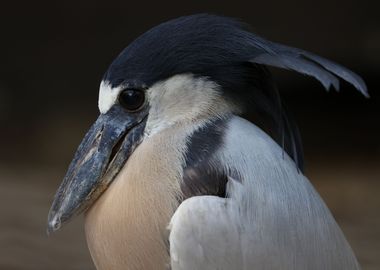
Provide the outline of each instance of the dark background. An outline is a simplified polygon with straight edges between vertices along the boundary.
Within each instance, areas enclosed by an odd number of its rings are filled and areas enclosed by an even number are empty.
[[[364,269],[380,269],[380,103],[379,99],[380,37],[379,8],[375,1],[332,0],[308,1],[270,1],[230,2],[210,1],[196,2],[88,1],[15,1],[0,4],[0,246],[0,269],[93,269],[85,244],[80,218],[49,238],[45,235],[47,213],[55,191],[76,148],[85,132],[97,116],[97,96],[101,77],[110,63],[127,44],[154,25],[175,17],[201,12],[207,12],[236,17],[252,25],[255,32],[271,40],[306,49],[343,64],[361,75],[368,85],[371,99],[366,99],[346,83],[342,83],[341,92],[326,92],[316,80],[285,71],[273,70],[283,97],[298,123],[303,137],[306,160],[306,174],[325,200],[347,236]]]

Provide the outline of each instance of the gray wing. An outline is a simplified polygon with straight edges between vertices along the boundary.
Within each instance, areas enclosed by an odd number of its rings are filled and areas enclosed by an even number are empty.
[[[211,196],[198,196],[185,200],[179,207],[173,216],[170,225],[170,249],[172,270],[219,269],[293,269],[359,269],[357,261],[350,247],[327,207],[307,179],[299,173],[294,163],[287,155],[283,156],[282,149],[263,132],[252,124],[236,116],[229,122],[224,140],[224,146],[215,153],[225,172],[235,172],[228,178],[226,198]]]
[[[241,237],[241,224],[235,220],[238,220],[238,206],[232,201],[214,196],[197,196],[186,200],[182,203],[173,216],[169,227],[171,231],[170,236],[170,244],[171,270],[208,270],[221,269],[219,270],[243,269],[243,254],[240,241]]]

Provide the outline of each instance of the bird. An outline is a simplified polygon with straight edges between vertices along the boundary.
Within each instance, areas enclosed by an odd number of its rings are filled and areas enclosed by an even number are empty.
[[[173,19],[155,26],[140,36],[125,48],[110,65],[100,83],[98,105],[100,114],[83,139],[54,198],[48,217],[48,233],[56,231],[76,216],[85,214],[84,226],[87,244],[96,269],[194,270],[223,269],[249,270],[254,269],[360,269],[356,256],[330,211],[303,171],[302,143],[297,127],[281,99],[280,93],[269,68],[274,67],[293,71],[315,78],[328,90],[332,88],[339,90],[340,79],[349,83],[363,95],[369,97],[366,85],[361,77],[343,66],[310,52],[270,41],[255,34],[248,25],[238,19],[210,14],[194,14]]]

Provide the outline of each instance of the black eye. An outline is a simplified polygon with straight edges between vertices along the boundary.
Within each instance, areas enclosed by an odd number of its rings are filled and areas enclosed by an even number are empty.
[[[122,91],[119,95],[119,103],[126,109],[130,111],[135,111],[142,107],[144,103],[145,99],[144,92],[140,90],[134,89],[127,89]]]

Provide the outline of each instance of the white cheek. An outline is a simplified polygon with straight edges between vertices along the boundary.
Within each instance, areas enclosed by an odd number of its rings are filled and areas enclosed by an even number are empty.
[[[113,88],[112,89],[110,84],[106,81],[102,81],[100,85],[99,97],[98,102],[98,106],[101,113],[104,114],[115,104],[119,93],[122,89],[119,87]]]
[[[145,130],[145,135],[150,136],[177,123],[191,121],[204,116],[212,111],[213,107],[219,98],[218,86],[214,83],[204,78],[195,78],[190,74],[184,74],[180,75],[176,75],[162,82],[157,83],[147,90],[147,98],[151,107]]]

